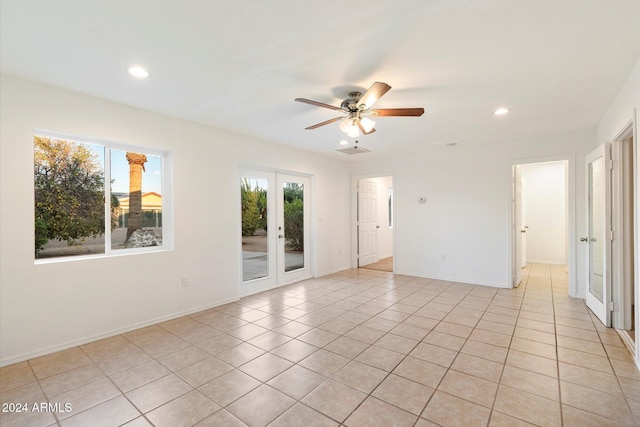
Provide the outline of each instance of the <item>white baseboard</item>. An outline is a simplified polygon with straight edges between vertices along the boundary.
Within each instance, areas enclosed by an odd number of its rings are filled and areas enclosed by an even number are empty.
[[[415,272],[399,271],[395,271],[394,274],[399,274],[423,278],[445,281],[468,284],[473,285],[478,285],[499,288],[509,288],[512,286],[510,284],[498,283],[493,282],[471,281],[463,278],[459,278],[444,276],[430,275],[426,276]]]
[[[352,268],[351,266],[344,266],[342,267],[338,267],[338,268],[323,272],[316,272],[315,276],[313,277],[318,278],[333,274],[343,271],[348,270]]]
[[[159,323],[188,315],[240,300],[236,297],[183,311],[163,316],[146,321],[94,335],[70,341],[21,354],[0,359],[0,367],[2,367],[49,354],[86,344],[102,339],[107,338]]]
[[[640,363],[640,359],[636,353],[635,343],[629,336],[627,331],[616,329],[625,347],[629,352],[632,358],[636,363],[636,364]],[[638,368],[640,369],[640,365]]]

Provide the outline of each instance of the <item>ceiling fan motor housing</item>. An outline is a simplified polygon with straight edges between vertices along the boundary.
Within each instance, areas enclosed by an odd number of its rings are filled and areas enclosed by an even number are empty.
[[[348,98],[341,103],[341,109],[342,109],[348,112],[354,112],[358,110],[357,105],[357,104],[360,99],[363,93],[356,91],[348,93]]]

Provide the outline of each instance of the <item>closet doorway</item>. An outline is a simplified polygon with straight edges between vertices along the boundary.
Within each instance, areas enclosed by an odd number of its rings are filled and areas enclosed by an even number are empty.
[[[522,279],[522,270],[529,263],[536,263],[561,265],[571,274],[569,267],[573,258],[569,243],[570,222],[574,216],[570,215],[571,207],[569,203],[572,186],[569,181],[569,160],[559,160],[557,161],[542,161],[514,164],[512,169],[512,286],[517,287]]]
[[[394,268],[393,256],[394,250],[394,193],[392,176],[375,176],[377,177],[358,178],[355,183],[356,195],[356,263],[357,267],[380,271],[393,272]]]

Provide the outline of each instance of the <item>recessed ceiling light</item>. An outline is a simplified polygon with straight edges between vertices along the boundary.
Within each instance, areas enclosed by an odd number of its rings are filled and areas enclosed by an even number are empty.
[[[348,145],[348,141],[346,140],[342,140],[338,143],[341,145]]]
[[[496,115],[504,115],[508,113],[509,111],[509,109],[505,108],[499,108],[494,111],[495,116]]]
[[[145,78],[149,77],[150,73],[147,70],[140,66],[132,66],[127,68],[127,72],[131,75],[138,78]]]

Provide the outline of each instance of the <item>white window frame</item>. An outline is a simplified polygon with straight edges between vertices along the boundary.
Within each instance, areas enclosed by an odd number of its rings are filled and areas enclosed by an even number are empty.
[[[169,151],[93,138],[78,136],[40,129],[36,129],[32,135],[87,144],[98,145],[104,147],[104,183],[105,211],[105,252],[100,254],[63,256],[38,259],[34,259],[34,264],[46,264],[71,261],[148,253],[171,251],[174,249],[173,204],[173,153]],[[111,180],[111,150],[143,153],[161,158],[162,212],[162,246],[154,246],[134,248],[111,249],[111,228],[107,219],[111,217],[111,189],[109,184]],[[35,224],[35,211],[32,224]],[[31,231],[35,233],[35,228]]]

